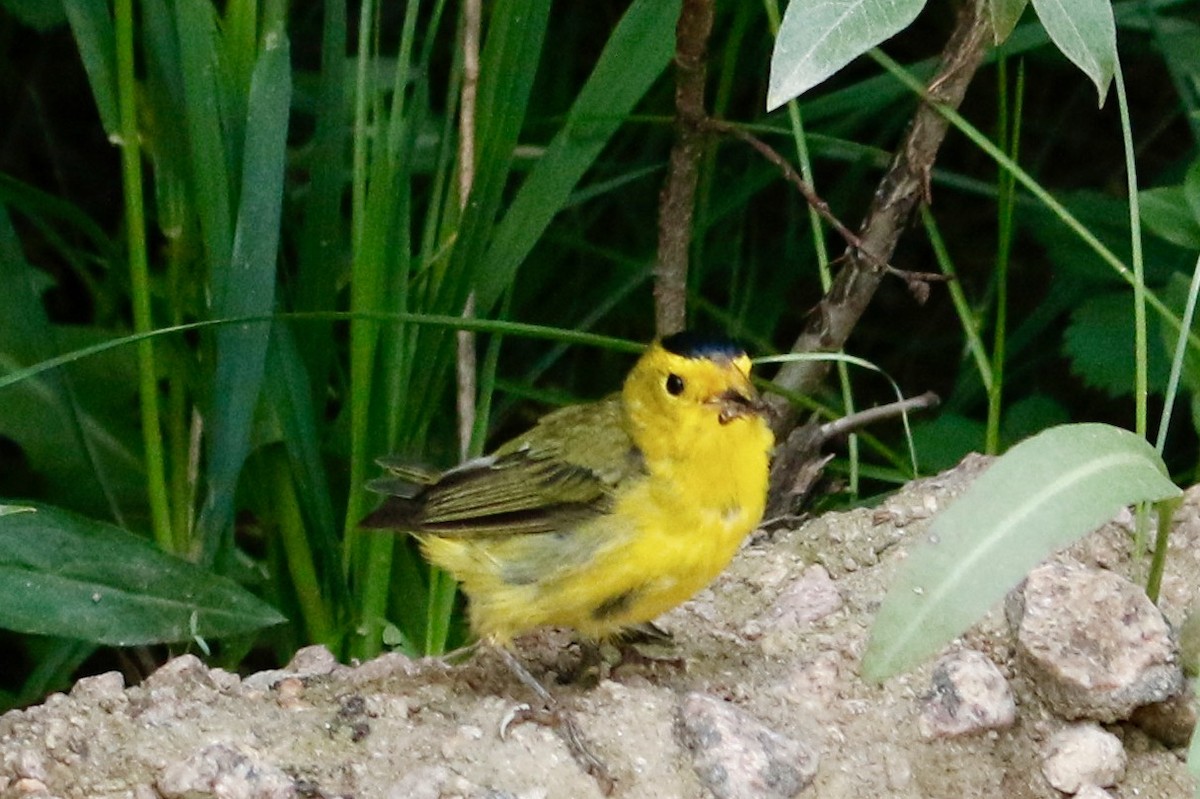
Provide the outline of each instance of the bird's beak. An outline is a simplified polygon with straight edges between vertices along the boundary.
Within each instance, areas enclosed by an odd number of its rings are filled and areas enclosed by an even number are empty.
[[[712,401],[719,409],[718,421],[723,425],[742,417],[754,415],[763,416],[766,412],[766,405],[752,385],[747,381],[746,385],[736,388],[731,388],[716,397]]]

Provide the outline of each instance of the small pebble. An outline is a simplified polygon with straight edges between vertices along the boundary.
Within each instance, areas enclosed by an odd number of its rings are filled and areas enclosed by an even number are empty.
[[[276,700],[280,707],[287,709],[300,709],[310,706],[303,698],[305,688],[303,680],[297,677],[289,677],[281,680],[275,685]]]
[[[70,695],[73,699],[82,702],[94,702],[99,703],[104,700],[110,700],[122,694],[125,687],[124,675],[117,671],[111,671],[78,680],[71,690]]]
[[[718,799],[791,799],[811,783],[817,773],[818,757],[813,747],[774,731],[732,704],[708,695],[693,692],[684,697],[679,708],[677,733],[684,746],[692,754],[694,770],[701,781]]]
[[[1007,681],[995,664],[980,652],[967,649],[947,654],[935,664],[931,680],[932,686],[922,699],[918,725],[922,736],[928,739],[950,738],[1010,727],[1014,723],[1016,708],[1012,692]]]
[[[198,750],[185,760],[166,766],[154,785],[165,799],[289,799],[295,799],[294,781],[282,770],[252,749],[223,743],[215,743]]]
[[[1042,765],[1042,773],[1054,788],[1067,794],[1078,794],[1086,785],[1105,787],[1115,785],[1125,773],[1126,755],[1120,739],[1091,722],[1070,726],[1058,731],[1050,738],[1045,747]]]
[[[47,786],[40,780],[32,778],[20,778],[13,783],[10,790],[17,796],[23,796],[44,795],[49,793]]]

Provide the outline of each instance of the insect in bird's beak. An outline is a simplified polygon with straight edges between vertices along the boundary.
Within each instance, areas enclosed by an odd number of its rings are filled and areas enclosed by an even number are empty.
[[[710,401],[719,408],[718,420],[720,424],[724,425],[736,419],[750,415],[760,415],[765,414],[766,410],[765,404],[751,386],[747,385],[745,390],[730,388]]]

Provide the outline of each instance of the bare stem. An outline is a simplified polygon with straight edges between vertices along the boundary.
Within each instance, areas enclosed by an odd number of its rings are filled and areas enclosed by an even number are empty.
[[[465,0],[463,8],[463,73],[459,125],[459,196],[460,208],[465,207],[473,185],[475,170],[476,101],[480,66],[479,62],[481,19],[481,0]],[[465,460],[469,454],[475,420],[477,385],[477,356],[475,335],[466,330],[457,332],[457,407],[461,458]],[[475,310],[475,294],[470,292],[462,313],[464,318],[473,318]]]
[[[676,31],[675,76],[675,139],[670,155],[667,175],[659,198],[658,253],[655,274],[656,329],[660,336],[682,330],[686,323],[686,298],[689,250],[693,231],[694,202],[704,142],[707,43],[712,28],[715,0],[683,0]]]
[[[934,106],[958,108],[990,42],[990,29],[980,1],[964,4],[955,29],[945,47],[941,66],[928,85],[928,99],[918,109],[909,130],[881,181],[857,236],[861,245],[850,249],[832,287],[811,314],[805,328],[791,348],[793,352],[832,352],[841,349],[888,270],[883,265],[891,258],[919,203],[930,200],[929,177],[949,123]],[[829,364],[818,360],[784,364],[774,382],[791,391],[811,391],[824,377]]]

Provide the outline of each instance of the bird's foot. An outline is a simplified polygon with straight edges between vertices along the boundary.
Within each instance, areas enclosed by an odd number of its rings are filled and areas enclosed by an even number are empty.
[[[504,647],[496,648],[508,666],[521,682],[531,689],[543,703],[542,708],[535,708],[528,704],[520,704],[507,713],[502,720],[499,731],[501,739],[505,739],[513,725],[523,723],[534,723],[553,729],[564,743],[579,766],[595,780],[605,796],[610,795],[615,787],[615,782],[604,762],[594,753],[584,737],[573,715],[561,707],[547,689]]]

